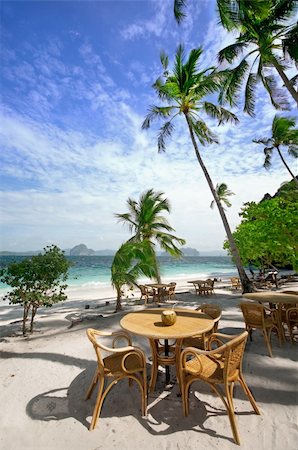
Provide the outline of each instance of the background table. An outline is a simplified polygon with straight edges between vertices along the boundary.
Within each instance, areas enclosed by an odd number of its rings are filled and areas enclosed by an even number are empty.
[[[168,339],[177,339],[176,346],[177,348],[181,347],[183,339],[189,337],[210,331],[214,325],[214,320],[205,314],[192,310],[181,308],[174,309],[177,315],[176,323],[170,326],[165,326],[162,322],[161,318],[162,309],[148,309],[136,312],[129,313],[122,318],[120,322],[121,327],[127,331],[137,335],[143,336],[149,339],[152,350],[154,347],[153,340],[165,339],[165,356],[168,351]],[[169,366],[166,364],[166,383],[169,384]],[[152,358],[156,358],[154,354]]]

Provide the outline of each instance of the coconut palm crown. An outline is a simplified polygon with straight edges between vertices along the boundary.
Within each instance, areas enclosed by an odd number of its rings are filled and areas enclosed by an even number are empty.
[[[203,161],[197,141],[203,146],[207,144],[218,143],[218,139],[215,133],[209,129],[204,119],[204,114],[218,120],[218,124],[228,122],[237,123],[238,119],[234,114],[221,106],[206,101],[207,96],[219,91],[222,80],[221,75],[212,67],[200,70],[199,66],[202,49],[197,48],[190,51],[188,58],[185,57],[183,48],[180,44],[176,52],[174,66],[171,73],[168,69],[168,58],[165,53],[161,53],[161,61],[164,72],[162,76],[157,79],[153,86],[157,93],[159,98],[165,102],[167,106],[151,106],[142,126],[143,130],[149,128],[153,120],[159,119],[163,121],[158,137],[158,151],[165,151],[166,145],[166,140],[174,130],[173,119],[181,117],[186,120],[192,144],[198,161],[207,181],[218,209],[225,228],[235,262],[245,291],[248,292],[251,288],[241,262],[240,257],[221,203],[208,171]]]
[[[227,207],[231,207],[232,205],[228,197],[232,196],[230,195],[235,195],[235,193],[228,189],[228,187],[226,183],[217,183],[216,188],[216,192],[219,199],[221,203],[224,203]],[[210,205],[210,208],[213,209],[215,205],[215,201],[213,199]]]
[[[281,147],[287,147],[289,155],[294,158],[298,158],[298,129],[295,127],[296,123],[296,119],[293,117],[283,117],[276,115],[275,116],[272,123],[272,132],[271,137],[266,137],[257,139],[253,139],[253,142],[265,145],[264,152],[265,155],[264,166],[267,170],[271,165],[272,155],[275,148],[278,153],[280,158],[298,187],[298,182],[295,176],[289,167],[281,151]]]
[[[243,84],[245,83],[244,109],[249,115],[254,116],[255,97],[255,88],[257,83],[261,82],[270,96],[271,102],[276,109],[289,109],[289,105],[283,89],[279,88],[275,76],[267,69],[275,68],[284,85],[298,105],[298,93],[295,87],[296,76],[290,81],[285,73],[287,64],[282,52],[286,52],[297,63],[298,59],[297,50],[295,52],[295,41],[297,44],[297,23],[288,24],[287,22],[294,14],[297,2],[292,0],[271,0],[249,1],[238,0],[234,2],[227,0],[217,0],[221,23],[228,31],[235,29],[240,32],[234,43],[221,50],[217,56],[220,63],[227,62],[231,64],[240,59],[234,68],[226,70],[227,78],[224,84],[220,97],[222,104],[227,103],[233,106],[238,102]]]

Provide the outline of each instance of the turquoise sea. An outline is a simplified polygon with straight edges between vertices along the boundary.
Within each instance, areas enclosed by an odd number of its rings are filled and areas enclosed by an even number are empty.
[[[178,260],[166,256],[159,258],[160,267],[162,279],[176,279],[188,277],[189,279],[200,278],[206,278],[227,277],[236,275],[236,268],[229,257],[222,256],[218,257],[199,256],[197,257],[184,257]],[[69,256],[68,258],[73,264],[69,271],[69,277],[67,282],[69,286],[77,287],[82,286],[86,287],[97,286],[110,286],[112,256]],[[16,262],[21,260],[26,257],[20,256],[0,256],[0,267],[4,267],[8,264],[14,261]],[[7,289],[6,285],[0,283],[0,290]]]

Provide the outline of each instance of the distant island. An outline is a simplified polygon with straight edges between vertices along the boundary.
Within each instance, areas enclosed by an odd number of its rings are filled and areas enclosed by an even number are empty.
[[[116,250],[111,249],[95,250],[89,248],[84,244],[79,244],[71,248],[64,249],[65,256],[112,256],[115,254]],[[227,256],[226,252],[222,250],[212,251],[205,251],[199,252],[197,249],[189,247],[182,247],[183,256],[193,257],[204,256]],[[6,251],[0,251],[0,256],[30,256],[35,255],[42,252],[42,250],[37,251],[16,252]],[[161,251],[156,254],[162,257],[169,255],[165,252]]]

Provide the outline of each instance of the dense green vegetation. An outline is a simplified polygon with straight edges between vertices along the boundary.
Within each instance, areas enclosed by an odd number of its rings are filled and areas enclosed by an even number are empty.
[[[11,286],[12,290],[5,295],[4,300],[8,299],[10,304],[22,304],[24,309],[23,314],[23,335],[27,334],[26,323],[28,316],[31,310],[30,332],[33,332],[33,323],[38,308],[42,306],[50,307],[54,304],[67,298],[65,294],[67,276],[70,263],[66,258],[61,250],[57,246],[53,245],[44,249],[44,253],[39,254],[10,265],[0,271],[0,280],[5,283]]]
[[[298,192],[293,181],[282,186],[274,198],[265,198],[259,203],[252,202],[246,203],[242,209],[240,214],[242,221],[233,234],[235,240],[239,249],[242,261],[246,264],[252,263],[260,268],[267,268],[274,264],[282,267],[287,266],[291,266],[298,271]],[[226,241],[223,248],[229,249],[229,243]]]

